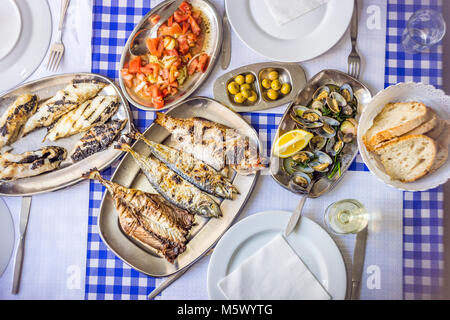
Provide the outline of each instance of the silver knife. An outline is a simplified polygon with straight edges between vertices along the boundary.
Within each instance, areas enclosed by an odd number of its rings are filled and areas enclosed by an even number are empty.
[[[27,227],[30,210],[31,204],[31,200],[32,200],[31,196],[27,196],[22,198],[22,203],[20,215],[19,230],[19,243],[16,252],[14,269],[13,280],[12,293],[17,295],[19,289],[23,259],[24,247],[25,235]]]
[[[223,70],[227,69],[230,63],[231,57],[231,32],[230,27],[227,16],[226,11],[225,5],[225,1],[224,0],[224,4],[223,25],[223,41],[221,51],[221,66]]]
[[[363,272],[364,262],[365,256],[366,242],[368,231],[368,227],[366,227],[356,235],[355,247],[353,255],[352,276],[351,296],[351,300],[356,300],[358,297],[358,293]]]

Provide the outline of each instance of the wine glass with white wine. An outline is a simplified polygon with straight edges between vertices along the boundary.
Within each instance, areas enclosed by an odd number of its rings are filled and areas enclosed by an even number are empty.
[[[369,215],[363,204],[356,200],[352,199],[345,199],[332,204],[325,210],[324,222],[331,231],[337,234],[355,234],[361,231],[368,225]]]

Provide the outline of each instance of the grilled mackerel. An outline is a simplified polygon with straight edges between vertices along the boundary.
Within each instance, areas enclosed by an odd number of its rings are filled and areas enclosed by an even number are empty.
[[[0,149],[5,146],[10,144],[16,141],[19,136],[20,132],[22,128],[29,118],[31,116],[35,113],[37,106],[37,96],[29,94],[24,94],[19,96],[11,106],[5,112],[0,119]]]
[[[195,221],[194,216],[185,210],[177,208],[169,203],[160,195],[148,193],[135,189],[130,189],[113,182],[103,179],[98,171],[94,170],[86,176],[91,179],[95,179],[105,186],[112,196],[119,218],[120,225],[126,234],[142,243],[149,245],[166,258],[169,262],[173,262],[179,254],[185,251],[187,241],[186,237]]]
[[[194,158],[192,155],[164,145],[153,142],[145,138],[142,134],[135,132],[133,134],[135,139],[139,139],[145,142],[149,147],[153,155],[158,159],[166,164],[169,168],[188,181],[200,189],[213,195],[223,198],[232,199],[234,194],[238,193],[237,189],[232,184],[229,180],[210,166],[203,162]]]
[[[47,139],[53,141],[86,131],[95,126],[103,124],[113,116],[117,111],[120,105],[118,96],[104,96],[102,95],[88,100],[75,109],[62,116],[49,130],[44,140]]]
[[[59,167],[61,163],[67,156],[67,152],[64,148],[55,146],[48,146],[32,152],[26,152],[22,154],[13,154],[8,152],[0,155],[0,180],[14,180],[34,176],[51,171]]]
[[[188,153],[198,159],[203,161],[218,171],[222,171],[228,165],[240,174],[251,174],[265,167],[267,162],[258,152],[258,146],[253,144],[248,137],[243,136],[235,130],[214,122],[199,118],[178,119],[158,112],[155,122],[165,128],[170,132],[177,143],[176,148]]]
[[[75,79],[64,89],[57,92],[53,97],[39,105],[37,111],[27,122],[24,127],[23,135],[25,135],[36,129],[43,127],[48,127],[65,114],[80,105],[80,104],[93,97],[107,85],[105,83],[94,80]]]
[[[124,143],[120,143],[118,148],[131,154],[138,164],[146,176],[152,186],[167,200],[176,206],[184,209],[196,214],[207,217],[218,217],[222,215],[221,211],[218,205],[210,196],[203,192],[171,170],[162,162],[153,156],[145,157],[135,151],[128,145]]]
[[[76,145],[74,149],[71,154],[71,159],[75,162],[80,161],[96,153],[104,150],[108,148],[125,126],[127,120],[125,119],[123,120],[111,120],[106,123],[96,126],[92,128],[87,131]]]

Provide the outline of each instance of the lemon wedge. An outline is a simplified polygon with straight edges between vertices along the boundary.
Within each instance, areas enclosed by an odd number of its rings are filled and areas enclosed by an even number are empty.
[[[292,130],[287,132],[278,138],[275,143],[274,148],[274,154],[281,158],[287,158],[291,156],[305,148],[314,135],[312,133],[299,129],[295,129],[297,130]]]

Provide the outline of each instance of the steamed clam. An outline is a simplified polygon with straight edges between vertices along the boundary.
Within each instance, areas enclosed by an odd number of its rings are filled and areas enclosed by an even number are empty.
[[[316,135],[310,140],[309,144],[309,148],[313,151],[318,151],[322,149],[326,144],[328,139],[320,135]]]
[[[330,156],[326,153],[321,151],[316,151],[315,153],[314,151],[315,159],[309,163],[309,167],[313,169],[318,172],[327,172],[331,166],[333,162],[333,161]]]
[[[320,119],[322,115],[321,111],[311,109],[303,106],[296,106],[293,108],[293,112],[291,115],[292,119],[301,126],[308,129],[317,128],[321,127],[323,125]]]
[[[356,137],[357,133],[357,122],[354,118],[351,118],[347,119],[341,124],[340,129],[343,135],[343,140],[345,143],[349,143]]]
[[[341,86],[340,90],[340,94],[344,97],[347,102],[351,102],[353,100],[354,96],[353,90],[351,86],[349,84],[345,84]]]
[[[313,95],[313,100],[316,101],[322,101],[328,98],[329,95],[331,90],[330,89],[329,87],[325,85],[318,88]]]
[[[326,151],[329,155],[334,156],[340,153],[340,152],[343,148],[345,143],[344,142],[344,137],[341,131],[338,131],[338,134],[334,137],[328,140],[328,142],[326,146]]]
[[[311,178],[308,174],[301,172],[296,172],[291,175],[290,181],[289,183],[292,188],[297,189],[303,190],[306,189],[311,182]]]

